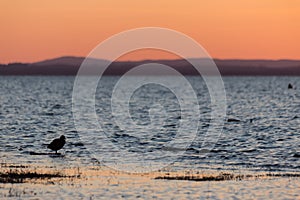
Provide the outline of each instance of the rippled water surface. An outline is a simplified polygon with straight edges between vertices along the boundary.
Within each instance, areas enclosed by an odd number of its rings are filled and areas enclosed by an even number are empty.
[[[205,139],[205,134],[210,124],[211,101],[205,84],[200,77],[187,77],[197,94],[200,108],[199,128],[196,137],[186,151],[182,149],[171,149],[163,148],[164,144],[174,139],[181,121],[180,107],[175,95],[167,88],[155,84],[143,86],[134,92],[129,103],[129,112],[134,122],[145,129],[140,129],[138,133],[122,130],[118,125],[111,113],[111,95],[113,88],[119,77],[104,77],[100,82],[96,94],[96,111],[102,131],[111,143],[126,151],[143,154],[146,158],[158,149],[166,152],[173,151],[183,151],[181,155],[166,170],[186,170],[190,169],[199,170],[211,169],[222,170],[239,170],[243,169],[261,171],[300,172],[300,134],[299,130],[300,114],[300,78],[296,77],[227,77],[223,78],[226,90],[227,100],[227,117],[223,128],[223,132],[215,146],[209,153],[202,153],[201,145]],[[0,163],[33,164],[38,166],[75,167],[83,167],[97,163],[96,159],[102,164],[101,158],[108,152],[107,148],[102,147],[100,139],[96,141],[87,137],[82,141],[75,127],[72,112],[72,93],[74,77],[34,77],[9,76],[0,78]],[[45,154],[51,151],[46,148],[49,141],[63,134],[67,137],[66,146],[61,151],[63,156],[39,155],[32,154]],[[150,129],[150,123],[163,122],[162,126],[158,129],[159,123]],[[297,89],[287,90],[288,83],[295,85]],[[176,85],[176,77],[165,77],[171,81]],[[186,188],[183,192],[193,192]],[[108,190],[115,190],[111,185]],[[151,188],[152,181],[147,187]],[[165,186],[166,181],[160,183]],[[163,162],[158,159],[154,162]],[[90,154],[92,148],[94,155]],[[171,158],[165,157],[164,161]]]

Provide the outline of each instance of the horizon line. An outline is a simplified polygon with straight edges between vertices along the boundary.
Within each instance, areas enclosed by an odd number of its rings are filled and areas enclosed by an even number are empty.
[[[271,58],[224,58],[200,57],[198,58],[186,58],[189,59],[204,59],[223,60],[239,60],[244,61],[242,60],[253,61],[300,61],[300,57],[299,59],[289,58],[275,58],[277,59]],[[4,62],[0,62],[0,65],[19,64],[30,64],[42,62],[47,61],[64,58],[79,58],[84,59],[88,58],[88,57],[81,56],[63,55],[65,56],[60,56],[49,58],[44,59],[30,62],[16,61]],[[101,58],[97,58],[89,57],[91,60],[92,59],[103,60],[111,62],[135,62],[152,61],[150,60],[157,61],[170,61],[183,60],[187,60],[184,58],[178,58],[172,59],[164,58],[148,59],[148,58],[136,60],[135,59],[131,60],[117,60],[113,61]]]

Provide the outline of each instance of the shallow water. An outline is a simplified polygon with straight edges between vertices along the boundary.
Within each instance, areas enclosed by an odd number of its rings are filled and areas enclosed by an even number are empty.
[[[147,128],[139,130],[138,134],[120,130],[111,114],[110,100],[112,89],[119,77],[104,77],[97,88],[96,99],[96,110],[102,130],[113,144],[131,152],[143,154],[146,158],[158,163],[168,161],[169,157],[154,160],[150,155],[157,150],[168,152],[179,151],[183,154],[175,160],[169,160],[172,164],[163,169],[167,171],[182,170],[204,170],[209,169],[239,171],[243,170],[260,171],[300,172],[300,134],[299,129],[300,115],[299,96],[300,78],[296,77],[223,77],[227,98],[227,118],[237,119],[241,121],[225,122],[223,132],[212,151],[208,153],[201,153],[203,137],[209,126],[211,105],[206,86],[202,79],[198,77],[187,77],[198,96],[200,111],[200,126],[196,137],[186,151],[182,149],[162,149],[163,145],[174,138],[180,122],[180,107],[174,94],[166,88],[156,85],[145,86],[136,91],[130,102],[130,113],[135,123],[147,127],[153,121],[149,115],[149,109],[158,103],[164,107],[165,112],[155,112],[155,118],[164,121],[163,127],[156,132]],[[91,165],[106,165],[101,159],[103,154],[111,153],[101,145],[101,140],[86,140],[93,137],[89,135],[80,139],[74,124],[72,112],[72,93],[74,77],[48,77],[40,76],[34,77],[6,76],[0,78],[0,163],[31,164],[38,166],[53,166],[58,168],[71,167],[83,167]],[[299,179],[279,179],[282,184],[276,185],[276,180],[256,183],[252,181],[239,183],[240,189],[236,189],[235,182],[223,183],[194,183],[183,181],[152,180],[142,184],[135,185],[135,181],[118,187],[111,184],[102,187],[93,182],[94,189],[81,184],[80,188],[72,193],[72,186],[66,186],[70,196],[81,198],[102,194],[106,197],[146,197],[156,194],[160,197],[178,192],[182,195],[201,196],[206,199],[206,194],[216,198],[251,197],[251,193],[256,198],[260,198],[260,192],[269,197],[295,198],[294,184],[299,186]],[[61,151],[63,156],[37,155],[31,154],[42,154],[50,152],[46,147],[49,142],[63,133],[67,139],[67,144]],[[53,185],[53,189],[49,190],[48,197],[55,194],[57,190],[62,191],[65,186],[57,188]],[[294,90],[287,90],[288,82],[299,87]],[[168,77],[175,85],[176,81],[174,77]],[[26,184],[22,188],[27,188],[35,187]],[[178,190],[173,186],[180,182]],[[38,194],[45,195],[42,188]],[[89,152],[92,148],[93,155]],[[158,182],[161,187],[157,187]]]

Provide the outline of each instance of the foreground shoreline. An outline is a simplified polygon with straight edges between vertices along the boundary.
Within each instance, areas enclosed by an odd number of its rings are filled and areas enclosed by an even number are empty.
[[[108,198],[113,198],[118,197],[122,198],[126,197],[136,197],[149,198],[155,196],[159,190],[158,198],[164,198],[168,197],[170,188],[175,186],[175,190],[183,195],[178,197],[185,198],[189,196],[199,197],[200,194],[203,198],[203,189],[211,191],[205,193],[205,197],[212,197],[216,194],[212,191],[227,188],[222,192],[218,191],[218,195],[225,197],[230,194],[230,188],[236,191],[250,189],[249,196],[256,192],[250,187],[262,185],[255,189],[266,190],[264,195],[268,195],[270,191],[275,191],[271,188],[276,186],[278,192],[283,192],[278,187],[285,190],[283,198],[288,197],[284,195],[292,195],[294,199],[298,195],[296,189],[300,184],[300,172],[257,172],[241,171],[237,172],[221,170],[208,170],[206,172],[194,170],[182,171],[162,171],[139,174],[120,172],[101,166],[70,168],[61,169],[53,167],[48,167],[12,164],[2,163],[0,175],[0,198],[10,197],[31,198],[51,198],[56,192],[63,196],[62,198],[78,197],[78,192],[82,190],[80,193],[85,195],[82,199],[88,198],[92,199],[103,195]],[[112,189],[117,190],[112,193],[103,193],[103,190],[107,192]],[[136,190],[126,190],[132,186]],[[145,190],[154,191],[148,194]],[[161,192],[162,188],[167,193]],[[87,192],[92,189],[94,192]],[[290,191],[290,187],[295,188]],[[137,193],[140,195],[133,196]]]

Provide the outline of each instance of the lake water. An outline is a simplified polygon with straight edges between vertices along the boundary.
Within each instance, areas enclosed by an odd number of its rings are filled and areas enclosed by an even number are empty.
[[[138,89],[131,98],[129,112],[136,125],[148,127],[136,133],[120,129],[112,116],[110,103],[112,90],[119,77],[102,77],[96,93],[96,111],[102,131],[113,144],[130,152],[139,153],[157,163],[168,160],[168,157],[160,159],[150,157],[158,148],[161,152],[180,151],[182,155],[174,160],[170,160],[170,165],[164,167],[165,171],[188,170],[204,171],[209,170],[222,170],[237,171],[246,170],[256,172],[264,171],[281,172],[300,172],[300,134],[299,130],[300,114],[300,77],[223,77],[226,92],[227,106],[227,115],[222,134],[209,153],[201,153],[204,135],[210,124],[211,101],[206,85],[200,77],[187,77],[198,97],[200,115],[199,122],[199,128],[195,137],[186,151],[181,149],[163,149],[164,144],[174,139],[181,119],[179,105],[175,95],[167,88],[153,84]],[[100,140],[87,141],[91,135],[81,138],[75,127],[72,111],[72,94],[74,77],[20,76],[2,76],[0,82],[0,162],[44,167],[55,166],[56,168],[93,166],[100,162],[100,165],[106,166],[99,158],[106,158],[103,154],[108,155],[108,149],[103,147]],[[224,190],[224,184],[217,185],[213,183],[202,185],[195,183],[181,183],[155,180],[147,183],[143,182],[139,187],[133,182],[127,185],[123,184],[121,188],[109,184],[97,192],[97,187],[80,189],[81,196],[76,193],[70,193],[73,189],[67,188],[69,196],[81,198],[102,194],[106,197],[134,197],[149,198],[153,196],[153,192],[159,192],[158,197],[169,197],[163,195],[166,189],[168,195],[176,197],[175,192],[186,194],[185,197],[199,195],[199,191],[207,191],[203,197],[220,198],[241,198],[245,196],[257,194],[257,198],[266,196],[259,194],[260,190],[248,182],[243,182],[239,187],[249,189],[250,193],[236,192],[241,188],[236,188],[235,182],[231,182],[225,187],[229,190]],[[264,194],[275,190],[281,198],[293,198],[297,196],[294,186],[299,186],[299,179],[294,180],[281,180],[281,185],[276,185],[272,182],[267,182],[259,187],[266,189]],[[47,143],[63,134],[67,137],[67,142],[61,153],[65,156],[57,157],[46,155],[32,155],[48,153]],[[154,120],[149,115],[151,106],[163,106],[164,112],[155,112],[154,118],[164,122],[163,126],[157,131],[150,130],[148,125]],[[288,83],[293,83],[296,89],[287,90]],[[57,193],[56,188],[52,188],[48,198]],[[176,77],[167,77],[172,82],[176,85]],[[137,190],[138,195],[130,189],[130,185]],[[130,163],[130,156],[126,163],[135,166],[134,162]],[[157,184],[161,184],[163,188],[157,188]],[[288,191],[282,194],[279,190]],[[237,119],[232,121],[227,121],[227,119]],[[175,183],[177,189],[173,192]],[[202,188],[197,192],[197,186]],[[141,192],[141,186],[145,191]],[[219,191],[218,195],[213,193]]]

